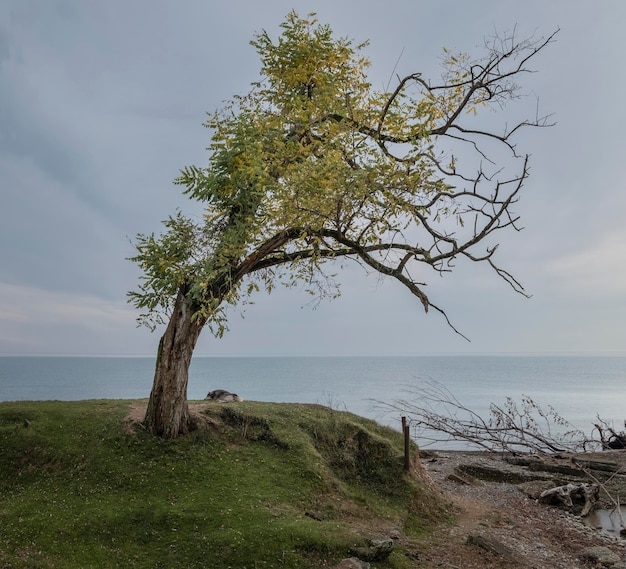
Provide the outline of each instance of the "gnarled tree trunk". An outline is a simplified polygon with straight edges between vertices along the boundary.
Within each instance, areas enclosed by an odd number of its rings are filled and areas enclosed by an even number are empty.
[[[191,319],[195,311],[187,297],[187,287],[182,285],[178,292],[174,309],[165,332],[161,338],[157,355],[155,374],[144,423],[149,433],[166,438],[174,438],[189,432],[189,410],[187,400],[188,370],[195,346],[206,320],[202,318]]]

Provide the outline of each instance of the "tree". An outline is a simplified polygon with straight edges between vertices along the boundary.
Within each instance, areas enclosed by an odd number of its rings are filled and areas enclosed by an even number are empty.
[[[142,312],[139,321],[152,327],[168,321],[158,349],[154,381],[144,424],[153,434],[174,438],[189,429],[187,398],[188,369],[196,342],[206,324],[218,338],[226,328],[225,306],[244,302],[255,291],[304,282],[315,298],[334,297],[339,293],[331,272],[347,258],[404,286],[420,301],[425,311],[432,309],[449,318],[425,293],[427,269],[441,275],[451,270],[456,258],[487,264],[519,293],[524,290],[517,280],[494,262],[493,233],[506,228],[518,229],[512,208],[528,175],[528,156],[518,154],[512,137],[524,126],[547,126],[546,117],[519,121],[513,127],[494,130],[479,128],[475,116],[482,107],[498,111],[521,94],[516,79],[529,71],[528,62],[553,38],[517,40],[514,34],[491,39],[482,58],[472,60],[468,55],[444,52],[442,79],[432,83],[417,73],[398,78],[393,90],[375,91],[366,79],[368,62],[362,54],[365,45],[334,37],[330,27],[319,24],[311,14],[306,20],[291,12],[282,25],[282,35],[275,41],[263,31],[251,42],[261,57],[260,77],[246,96],[236,96],[204,124],[212,130],[207,167],[185,166],[176,182],[187,196],[203,204],[206,213],[200,221],[177,213],[164,222],[166,231],[160,236],[138,234],[134,258],[144,272],[139,289],[128,294]]]

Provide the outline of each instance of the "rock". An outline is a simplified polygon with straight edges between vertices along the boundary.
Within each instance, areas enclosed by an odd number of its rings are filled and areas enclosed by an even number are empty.
[[[618,473],[622,470],[622,466],[614,462],[610,461],[586,460],[578,459],[574,459],[573,462],[583,468],[590,470],[598,471],[603,472]]]
[[[225,390],[215,390],[208,393],[205,399],[223,403],[230,402],[240,402],[244,400],[236,394],[229,392]]]
[[[370,540],[368,547],[357,547],[353,549],[353,553],[357,555],[359,559],[367,561],[384,561],[389,557],[393,549],[393,543],[392,539],[384,538],[386,539],[380,539]]]
[[[370,564],[359,559],[354,557],[352,558],[347,558],[342,560],[334,569],[370,569]]]
[[[470,476],[484,481],[513,484],[518,484],[539,479],[546,479],[547,476],[536,473],[529,473],[526,469],[517,467],[510,467],[505,463],[494,463],[490,465],[476,463],[460,464],[455,470],[455,474],[462,476]]]
[[[608,548],[603,546],[592,546],[582,550],[579,556],[582,560],[600,564],[606,567],[613,567],[622,560],[620,556],[612,551]]]
[[[467,539],[468,544],[473,545],[498,556],[508,561],[516,561],[515,555],[513,553],[508,547],[495,539],[487,536],[479,535],[470,535]]]
[[[522,457],[508,457],[504,460],[510,464],[514,465],[523,466],[528,469],[529,472],[540,472],[564,475],[568,477],[575,477],[580,478],[585,476],[584,472],[579,467],[573,466],[569,463],[550,463],[536,458]]]
[[[400,528],[394,528],[389,532],[389,536],[392,540],[397,541],[403,538],[403,533]]]
[[[481,486],[482,482],[470,475],[466,474],[459,474],[457,471],[448,475],[447,479],[458,484],[470,486]]]

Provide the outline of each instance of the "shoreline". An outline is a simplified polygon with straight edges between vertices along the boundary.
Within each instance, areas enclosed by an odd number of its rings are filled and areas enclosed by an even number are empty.
[[[508,462],[504,455],[487,451],[429,450],[421,453],[421,462],[425,470],[436,485],[453,504],[457,512],[455,523],[448,531],[443,546],[435,547],[429,554],[430,560],[440,563],[443,556],[447,566],[468,569],[524,567],[562,569],[586,569],[604,566],[598,559],[592,559],[595,553],[613,554],[613,569],[626,569],[626,540],[589,526],[576,514],[551,505],[540,503],[536,495],[532,496],[530,491],[579,479],[553,470],[561,466],[565,473],[575,458],[615,464],[618,469],[626,466],[626,451],[607,451],[559,458],[547,456],[545,462],[552,472],[539,470],[536,464],[525,466]],[[626,479],[620,482],[626,493]],[[489,550],[485,544],[494,546]]]

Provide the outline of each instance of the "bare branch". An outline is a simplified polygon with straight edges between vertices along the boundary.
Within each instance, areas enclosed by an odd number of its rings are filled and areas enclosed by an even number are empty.
[[[623,474],[623,468],[613,473],[611,477],[603,482],[598,479],[583,463],[574,459],[573,463],[584,472],[585,475],[596,485],[600,488],[613,506],[618,515],[623,533],[626,532],[626,524],[621,507],[619,496],[615,497],[608,489],[607,486],[613,477],[619,474]]]
[[[583,451],[592,442],[580,430],[575,428],[551,407],[543,408],[528,396],[523,396],[519,403],[508,397],[502,406],[491,402],[486,418],[462,403],[442,384],[428,380],[421,388],[409,391],[411,401],[377,402],[379,406],[389,412],[399,412],[410,417],[411,422],[416,428],[416,439],[430,445],[454,441],[491,451],[504,451],[514,454],[531,452],[539,454]]]

